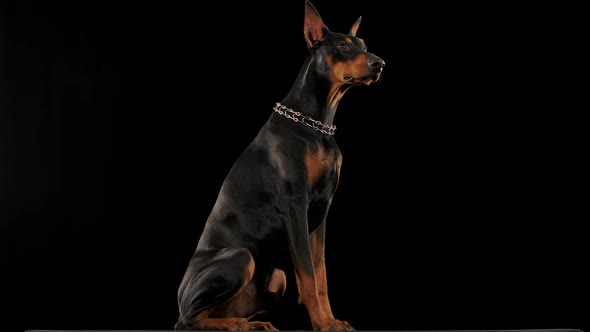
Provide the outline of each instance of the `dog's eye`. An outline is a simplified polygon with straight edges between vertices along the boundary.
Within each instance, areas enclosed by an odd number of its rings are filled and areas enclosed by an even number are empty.
[[[338,44],[338,48],[340,48],[342,50],[346,50],[348,49],[348,45],[345,43],[343,42]]]

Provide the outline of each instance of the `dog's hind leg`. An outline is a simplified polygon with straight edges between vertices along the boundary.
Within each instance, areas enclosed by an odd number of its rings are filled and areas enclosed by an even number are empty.
[[[212,250],[198,250],[192,258],[187,271],[179,289],[179,301],[180,315],[179,320],[175,326],[175,330],[230,330],[230,331],[255,329],[260,330],[277,330],[270,323],[248,321],[247,317],[251,316],[260,311],[263,302],[259,300],[259,294],[256,284],[253,280],[255,268],[255,262],[249,250],[245,248],[224,248]]]

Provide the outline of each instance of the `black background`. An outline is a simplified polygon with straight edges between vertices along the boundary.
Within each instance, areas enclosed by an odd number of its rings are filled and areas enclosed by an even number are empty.
[[[2,325],[19,332],[25,329],[171,329],[177,317],[176,290],[225,174],[289,89],[307,53],[302,33],[304,1],[246,2],[182,2],[138,3],[17,1],[0,4],[0,168],[2,271]],[[588,262],[582,253],[587,237],[580,226],[587,216],[583,213],[578,158],[588,153],[578,143],[582,133],[564,108],[556,74],[566,71],[568,56],[562,58],[556,20],[564,18],[553,8],[493,4],[462,5],[368,1],[351,2],[316,0],[314,4],[331,30],[346,32],[359,15],[364,16],[358,34],[373,52],[387,61],[381,82],[373,86],[353,88],[342,99],[336,119],[336,137],[344,156],[341,182],[328,219],[327,250],[328,279],[333,312],[360,330],[446,329],[586,328],[581,302],[587,299],[582,269]],[[290,274],[290,288],[274,324],[282,330],[310,328],[302,307],[295,305],[295,285]]]

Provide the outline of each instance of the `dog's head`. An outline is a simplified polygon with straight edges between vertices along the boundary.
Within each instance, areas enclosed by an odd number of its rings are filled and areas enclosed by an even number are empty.
[[[363,40],[355,36],[362,20],[360,16],[352,26],[348,34],[339,33],[331,31],[324,23],[318,12],[310,2],[306,0],[304,26],[304,36],[316,64],[318,73],[325,74],[332,84],[341,86],[364,85],[369,85],[379,80],[385,64],[384,60],[369,52]]]

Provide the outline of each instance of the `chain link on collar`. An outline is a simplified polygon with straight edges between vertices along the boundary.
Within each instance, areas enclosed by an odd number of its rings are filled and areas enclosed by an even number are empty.
[[[320,121],[311,118],[311,117],[303,115],[299,112],[293,110],[277,102],[274,108],[274,111],[296,122],[298,122],[310,127],[317,131],[327,135],[334,135],[336,129],[336,125],[330,125],[324,124]]]

